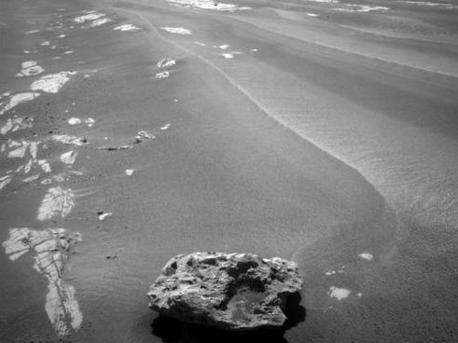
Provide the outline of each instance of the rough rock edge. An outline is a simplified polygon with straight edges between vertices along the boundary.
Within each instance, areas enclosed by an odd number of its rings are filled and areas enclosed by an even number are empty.
[[[240,331],[264,328],[282,328],[287,318],[284,313],[288,297],[301,289],[302,281],[298,273],[296,263],[279,258],[265,259],[256,255],[243,253],[196,252],[185,255],[178,255],[169,260],[163,268],[162,273],[151,286],[148,294],[150,308],[165,316],[171,317],[185,322],[209,326],[229,330]]]
[[[67,269],[73,246],[81,241],[81,236],[78,232],[74,233],[69,233],[65,228],[50,228],[43,230],[37,230],[23,227],[9,229],[10,237],[2,243],[5,253],[12,262],[29,252],[33,254],[34,263],[33,268],[48,280],[48,292],[46,295],[46,300],[45,309],[52,326],[59,337],[64,337],[79,329],[82,323],[83,317],[75,296],[75,288],[66,282],[62,277]]]

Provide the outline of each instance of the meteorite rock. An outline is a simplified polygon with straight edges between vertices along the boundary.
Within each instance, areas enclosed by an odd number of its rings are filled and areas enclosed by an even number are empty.
[[[296,263],[279,258],[265,259],[256,255],[243,253],[196,252],[186,255],[178,255],[169,260],[162,270],[162,273],[151,286],[148,293],[150,308],[162,314],[185,322],[210,326],[230,330],[246,330],[264,328],[281,328],[287,319],[284,313],[288,297],[301,289],[302,281],[298,273]]]

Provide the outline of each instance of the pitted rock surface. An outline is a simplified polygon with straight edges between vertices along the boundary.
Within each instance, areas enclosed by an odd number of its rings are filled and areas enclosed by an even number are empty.
[[[164,315],[186,322],[216,327],[229,330],[247,330],[261,328],[281,328],[287,319],[284,313],[288,296],[301,290],[302,282],[298,272],[296,263],[276,257],[269,259],[262,258],[256,255],[243,253],[196,252],[186,255],[178,255],[169,260],[162,270],[161,274],[151,286],[148,293],[150,308]]]

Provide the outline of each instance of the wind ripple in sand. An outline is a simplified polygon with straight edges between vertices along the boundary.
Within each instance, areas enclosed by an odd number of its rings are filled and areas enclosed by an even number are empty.
[[[79,171],[71,170],[66,170],[66,171],[53,175],[49,178],[43,179],[40,183],[43,185],[47,185],[52,183],[55,182],[61,183],[66,181],[71,177],[74,175],[78,175],[79,176],[83,175],[83,173]]]
[[[43,199],[41,204],[38,210],[38,214],[37,219],[40,221],[48,220],[53,218],[59,216],[63,218],[67,216],[75,205],[74,200],[75,195],[71,189],[63,189],[62,187],[58,186],[49,189],[47,193]]]
[[[65,282],[62,277],[70,258],[71,248],[77,243],[81,241],[81,236],[78,232],[70,236],[64,228],[51,228],[39,231],[28,228],[13,228],[9,230],[9,238],[2,245],[10,260],[14,261],[29,252],[35,252],[33,257],[35,262],[33,268],[48,279],[48,291],[46,298],[45,310],[56,334],[61,337],[68,335],[73,331],[78,330],[82,324],[83,316],[79,309],[79,305],[75,297],[75,290],[73,286]]]
[[[10,175],[4,175],[6,176],[0,177],[0,190],[1,190],[6,186],[12,181],[12,176]]]

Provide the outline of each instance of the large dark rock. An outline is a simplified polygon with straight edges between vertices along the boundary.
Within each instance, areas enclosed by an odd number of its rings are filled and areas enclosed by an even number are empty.
[[[161,314],[186,322],[211,326],[229,330],[246,330],[262,328],[281,328],[287,319],[284,313],[288,297],[301,289],[302,281],[298,273],[296,263],[279,258],[265,259],[253,254],[235,253],[229,254],[213,252],[197,252],[186,255],[178,255],[169,260],[162,270],[162,273],[151,286],[148,295],[150,302],[149,307]]]

